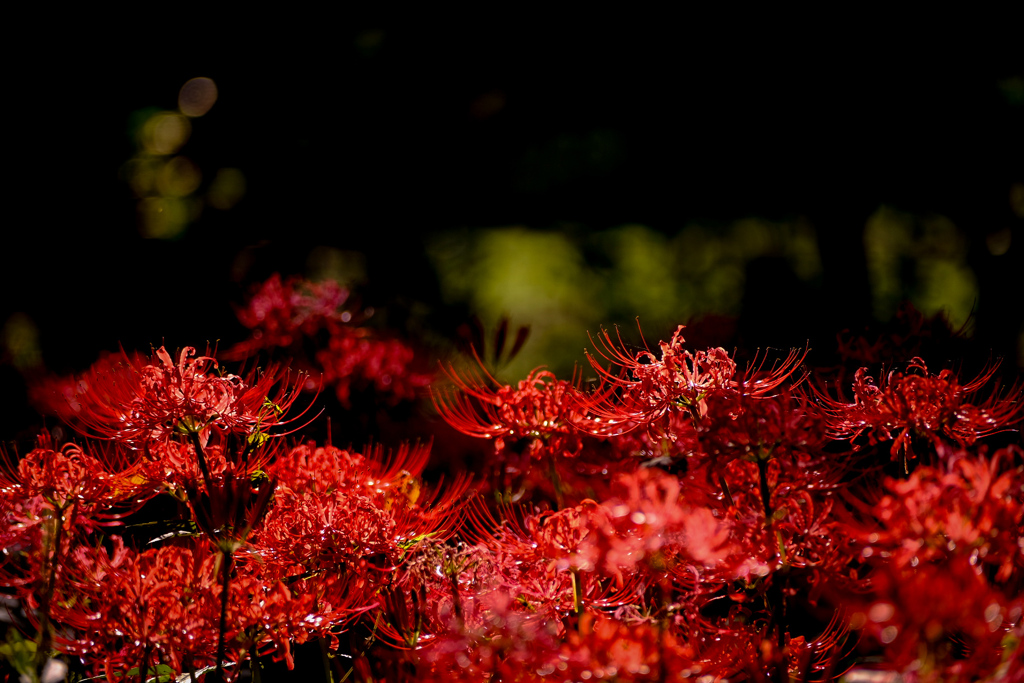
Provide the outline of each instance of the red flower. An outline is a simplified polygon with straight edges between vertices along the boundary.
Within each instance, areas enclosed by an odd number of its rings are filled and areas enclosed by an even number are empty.
[[[433,378],[431,374],[414,370],[415,353],[412,348],[400,340],[376,338],[367,328],[353,328],[334,326],[327,347],[317,352],[316,359],[323,369],[323,381],[325,385],[334,386],[338,398],[343,406],[350,407],[351,390],[373,387],[377,399],[393,405],[405,400],[413,400],[428,386]]]
[[[820,392],[818,398],[826,413],[826,423],[832,438],[854,440],[867,433],[871,444],[892,440],[891,453],[893,460],[902,452],[907,459],[914,457],[911,441],[914,436],[925,438],[937,446],[946,439],[962,446],[971,445],[979,438],[1005,430],[1024,416],[1024,404],[1016,387],[1005,397],[994,391],[986,398],[976,401],[982,389],[994,376],[997,366],[990,366],[971,381],[962,384],[951,370],[943,370],[937,375],[931,374],[922,358],[913,358],[905,371],[892,371],[881,377],[877,386],[864,367],[856,371],[853,385],[854,399],[853,404],[835,400]]]
[[[878,528],[867,528],[859,535],[868,542],[864,553],[889,555],[894,566],[902,568],[939,561],[958,555],[967,556],[972,566],[989,567],[995,583],[1014,585],[1014,577],[1024,576],[1024,560],[1019,547],[1020,531],[1024,522],[1024,475],[1019,468],[1006,467],[1003,462],[1019,456],[1019,448],[1009,448],[1000,451],[990,457],[985,454],[974,457],[962,452],[948,455],[949,464],[939,468],[920,466],[905,480],[887,478],[884,483],[887,493],[875,506]]]
[[[591,396],[581,396],[580,401],[589,419],[581,426],[594,433],[617,434],[642,426],[651,426],[675,409],[683,409],[699,420],[707,414],[709,397],[715,393],[738,392],[754,398],[769,395],[793,375],[807,354],[794,351],[766,372],[762,370],[764,360],[754,362],[745,372],[737,375],[737,365],[723,348],[714,348],[694,353],[683,348],[684,339],[681,332],[686,326],[680,325],[669,342],[660,342],[660,358],[648,349],[637,352],[629,350],[620,338],[618,344],[612,341],[607,331],[602,331],[598,353],[611,366],[605,369],[595,356],[588,355],[591,364],[602,379],[603,386]]]
[[[617,477],[612,486],[613,497],[604,503],[615,535],[608,538],[603,561],[610,566],[634,567],[641,562],[659,569],[673,569],[678,562],[695,563],[702,568],[713,568],[733,550],[730,540],[732,524],[716,517],[708,507],[692,507],[687,503],[681,483],[677,478],[656,468],[642,468],[630,474]]]
[[[263,481],[256,489],[248,473],[229,470],[219,477],[213,478],[205,482],[205,488],[201,489],[196,482],[189,481],[185,487],[196,524],[225,554],[231,554],[245,543],[252,529],[263,519],[276,486],[276,480]]]
[[[28,453],[19,461],[16,468],[0,468],[0,484],[3,496],[10,501],[40,496],[56,509],[65,509],[76,503],[80,510],[98,510],[106,512],[108,508],[130,500],[135,507],[150,497],[156,492],[137,476],[138,463],[119,448],[97,449],[98,457],[85,451],[77,444],[68,443],[56,450],[46,434],[39,441],[39,446]]]
[[[484,375],[466,373],[469,377],[463,378],[450,365],[446,372],[458,390],[454,392],[439,390],[431,391],[435,406],[445,421],[461,432],[479,438],[495,439],[495,450],[500,453],[506,446],[509,440],[528,439],[530,452],[536,460],[546,453],[572,457],[578,454],[582,446],[578,431],[571,423],[581,417],[572,413],[574,408],[571,399],[572,383],[557,379],[553,373],[542,368],[537,368],[515,386],[503,385],[493,378],[481,365]]]
[[[57,644],[68,653],[87,655],[103,669],[111,682],[145,660],[150,668],[163,661],[179,674],[190,666],[196,670],[215,661],[221,586],[217,579],[224,558],[201,547],[190,548],[174,546],[135,552],[126,548],[119,537],[114,536],[112,553],[103,548],[79,547],[70,561],[69,583],[56,601],[55,620],[75,630],[76,638],[61,638]],[[291,665],[290,641],[303,642],[312,622],[307,618],[314,612],[311,596],[296,595],[281,583],[254,573],[258,566],[238,566],[238,574],[230,580],[228,656],[235,661],[243,661],[251,646],[261,651],[270,648],[280,653]]]
[[[1004,638],[1007,631],[1005,598],[989,586],[977,568],[970,565],[966,557],[960,556],[941,564],[925,564],[915,569],[884,565],[872,574],[873,600],[852,614],[851,625],[872,635],[884,647],[886,668],[903,672],[909,681],[949,681],[966,682],[987,679],[1001,660]]]
[[[195,348],[183,348],[176,364],[162,346],[149,361],[124,354],[117,364],[105,363],[84,374],[76,384],[74,392],[59,414],[74,425],[82,425],[82,431],[137,447],[178,434],[199,433],[204,444],[212,431],[245,435],[266,434],[269,429],[285,423],[281,418],[295,400],[299,383],[289,386],[286,373],[274,365],[261,373],[253,373],[245,378],[219,372],[217,361],[209,356],[195,357]]]
[[[341,309],[349,298],[349,291],[333,281],[312,282],[298,277],[291,277],[283,282],[280,275],[275,273],[265,282],[256,287],[245,306],[236,310],[239,322],[253,330],[252,339],[237,345],[223,354],[222,358],[230,360],[246,358],[262,348],[279,347],[288,348],[302,338],[311,336],[333,321],[348,322],[352,315]]]
[[[337,571],[342,567],[364,571],[368,562],[378,569],[400,565],[411,549],[428,539],[446,539],[454,532],[453,525],[460,512],[456,506],[468,489],[468,478],[460,478],[450,485],[429,495],[418,479],[429,452],[429,447],[402,448],[388,462],[379,449],[368,457],[332,447],[315,447],[311,444],[297,447],[268,468],[268,474],[278,480],[274,503],[263,522],[256,530],[253,554],[284,567],[302,566],[306,572]],[[381,584],[386,574],[378,572],[371,583]]]
[[[587,613],[580,617],[579,630],[567,633],[554,668],[559,677],[565,680],[599,680],[607,678],[617,681],[655,681],[668,680],[667,676],[691,678],[703,673],[710,680],[718,680],[719,666],[697,655],[699,647],[689,642],[684,631],[648,621],[618,619],[602,614]]]
[[[73,628],[78,637],[58,639],[58,646],[68,653],[86,655],[105,671],[109,681],[145,661],[148,668],[163,660],[179,673],[189,662],[197,668],[212,662],[217,643],[218,602],[214,593],[217,580],[217,555],[205,551],[172,546],[137,553],[126,548],[119,537],[113,536],[113,551],[85,546],[77,549],[68,565],[69,583],[56,597],[54,621]]]

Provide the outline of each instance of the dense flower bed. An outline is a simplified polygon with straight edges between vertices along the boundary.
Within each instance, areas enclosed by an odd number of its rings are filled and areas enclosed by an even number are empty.
[[[79,376],[42,380],[32,390],[36,405],[79,435],[71,440],[43,431],[30,453],[6,452],[0,476],[3,546],[0,582],[18,605],[3,653],[10,667],[38,680],[52,656],[70,665],[70,674],[114,681],[259,679],[275,661],[293,668],[297,652],[322,662],[325,679],[367,681],[829,681],[1024,681],[1024,457],[1016,427],[1024,414],[1019,387],[1001,387],[994,364],[967,378],[923,355],[928,321],[906,310],[911,336],[840,338],[842,365],[809,368],[806,349],[741,362],[723,348],[690,349],[682,325],[668,341],[635,347],[604,331],[593,341],[588,370],[567,381],[540,367],[511,385],[495,377],[478,338],[466,358],[436,366],[407,342],[366,324],[369,318],[338,285],[275,277],[257,289],[238,315],[252,336],[231,349],[110,355]],[[313,439],[326,389],[347,412],[420,401],[458,431],[481,440],[473,470],[437,477],[456,441],[439,421],[436,438],[394,448],[343,448]],[[233,375],[224,364],[277,351],[292,357],[294,371],[277,364]],[[500,357],[509,331],[502,324],[494,343]]]

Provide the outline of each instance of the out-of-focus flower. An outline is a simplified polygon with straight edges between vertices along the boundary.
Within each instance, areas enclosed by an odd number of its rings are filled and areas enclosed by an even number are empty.
[[[373,314],[373,308],[360,309],[351,299],[347,289],[330,280],[315,282],[298,277],[282,278],[276,274],[255,288],[245,306],[237,309],[239,320],[253,331],[250,338],[220,354],[221,359],[247,359],[261,350],[279,348],[299,356],[299,365],[322,373],[321,384],[334,388],[339,401],[347,408],[352,408],[352,393],[372,389],[374,399],[392,406],[419,397],[433,379],[433,373],[417,366],[417,355],[409,344],[402,340],[364,325]],[[307,380],[305,388],[312,391],[319,383]]]
[[[1002,643],[1007,630],[1004,622],[1007,611],[1004,597],[987,585],[983,576],[961,555],[948,562],[923,564],[915,568],[882,564],[872,575],[871,601],[852,613],[852,625],[870,634],[884,647],[884,668],[902,672],[906,681],[978,681],[995,668],[1002,658]]]
[[[938,467],[920,466],[905,480],[887,478],[884,482],[886,493],[875,506],[878,523],[877,528],[869,527],[859,534],[871,554],[886,553],[895,567],[902,568],[943,561],[954,556],[965,556],[973,567],[989,567],[995,584],[1016,585],[1012,577],[1024,578],[1024,559],[1020,546],[1020,531],[1024,522],[1024,472],[1005,463],[1019,456],[1019,448],[1008,448],[991,455],[972,456],[962,452],[950,455],[948,464]]]
[[[391,405],[416,398],[424,392],[432,380],[433,374],[415,369],[415,352],[410,346],[398,339],[381,338],[372,334],[366,328],[338,328],[330,336],[327,347],[316,353],[316,359],[323,371],[323,381],[326,386],[334,386],[337,397],[343,406],[350,407],[352,390],[373,388],[376,399]]]
[[[343,308],[349,297],[349,291],[332,280],[314,282],[298,277],[291,277],[283,281],[280,275],[276,273],[254,289],[245,306],[235,309],[240,323],[253,330],[252,338],[221,354],[222,358],[229,360],[247,358],[260,349],[275,347],[288,348],[304,337],[311,337],[333,321],[350,322],[352,314]]]

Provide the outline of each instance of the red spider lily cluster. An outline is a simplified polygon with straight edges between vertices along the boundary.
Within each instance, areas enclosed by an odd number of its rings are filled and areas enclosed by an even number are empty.
[[[500,382],[475,348],[472,362],[446,361],[435,379],[411,344],[372,328],[340,286],[273,277],[238,312],[252,337],[218,357],[192,350],[106,357],[80,376],[45,380],[34,389],[34,401],[81,436],[62,445],[46,431],[25,455],[7,452],[0,475],[3,546],[0,581],[18,605],[6,648],[12,652],[20,634],[35,642],[31,659],[7,658],[29,680],[40,680],[48,658],[60,657],[79,675],[116,681],[256,679],[315,660],[328,681],[800,681],[859,680],[1024,682],[1024,455],[1016,428],[1024,413],[1018,385],[1000,389],[992,364],[967,381],[932,360],[886,352],[886,345],[840,336],[843,366],[810,368],[807,348],[742,364],[723,348],[689,349],[681,328],[653,349],[601,332],[587,370],[567,381],[540,367],[519,382]],[[300,393],[321,386],[335,387],[336,410],[353,410],[353,390],[384,408],[416,401],[441,417],[417,444],[344,449],[305,436],[323,418]],[[445,463],[452,443],[445,424],[480,440],[474,469],[443,480],[430,463]],[[276,365],[232,375],[224,362],[284,351],[312,376]],[[940,323],[909,314],[916,335]]]
[[[300,364],[311,373],[318,376],[318,383],[311,380],[305,388],[312,389],[322,384],[334,388],[338,399],[345,407],[351,407],[352,392],[373,388],[375,400],[393,405],[402,401],[415,399],[430,383],[433,375],[425,362],[418,363],[412,348],[401,340],[369,327],[365,324],[373,314],[373,309],[361,309],[352,301],[349,291],[332,281],[313,282],[293,276],[284,281],[276,274],[253,291],[246,306],[238,309],[239,320],[252,331],[250,339],[236,345],[221,356],[226,359],[244,359],[263,349],[283,349],[300,359]],[[314,349],[308,352],[311,341]]]

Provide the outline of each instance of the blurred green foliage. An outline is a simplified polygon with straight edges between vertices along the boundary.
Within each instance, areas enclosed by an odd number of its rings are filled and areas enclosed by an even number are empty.
[[[626,337],[638,340],[637,319],[652,344],[679,324],[707,314],[739,316],[744,293],[746,265],[755,258],[766,256],[784,257],[798,277],[811,283],[821,276],[821,266],[813,229],[803,224],[746,219],[715,229],[693,224],[671,236],[640,225],[628,225],[605,231],[578,234],[513,227],[440,234],[429,244],[429,254],[437,270],[445,302],[465,305],[491,327],[505,314],[516,323],[532,326],[531,342],[505,371],[507,380],[520,378],[535,366],[545,362],[558,373],[568,377],[574,364],[582,360],[588,332],[610,325],[623,325]]]
[[[515,227],[443,233],[432,240],[428,252],[437,271],[446,303],[465,305],[491,327],[504,315],[533,328],[531,342],[506,370],[506,381],[519,378],[543,362],[565,377],[581,359],[588,335],[603,326],[621,325],[627,338],[639,341],[635,319],[651,344],[671,332],[674,326],[710,314],[738,318],[742,312],[749,263],[761,257],[782,258],[798,279],[812,289],[820,287],[822,268],[814,228],[800,221],[778,223],[751,217],[722,226],[689,225],[671,236],[637,224],[598,232],[546,231]],[[977,279],[966,259],[967,247],[965,235],[945,216],[918,216],[882,206],[867,221],[864,237],[875,318],[889,321],[905,297],[927,315],[943,311],[956,329],[966,325],[979,297]]]
[[[927,316],[943,310],[955,330],[967,324],[978,298],[977,277],[966,261],[967,247],[965,235],[945,216],[917,216],[883,206],[871,216],[865,228],[864,241],[873,299],[875,317],[883,321],[891,319],[903,299],[907,298]]]

